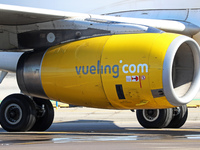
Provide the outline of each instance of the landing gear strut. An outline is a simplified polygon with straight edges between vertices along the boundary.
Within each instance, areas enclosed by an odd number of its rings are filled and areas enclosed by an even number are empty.
[[[0,121],[2,128],[6,130],[7,131],[11,132],[32,131],[43,131],[49,128],[53,121],[54,115],[52,104],[51,105],[50,101],[36,98],[30,99],[28,96],[20,94],[13,94],[8,96],[2,101],[2,102],[0,106]]]
[[[36,104],[37,111],[36,122],[32,128],[31,127],[31,131],[44,131],[48,129],[51,125],[53,121],[54,117],[54,112],[53,108],[52,103],[48,100],[37,98],[33,98],[33,99]]]

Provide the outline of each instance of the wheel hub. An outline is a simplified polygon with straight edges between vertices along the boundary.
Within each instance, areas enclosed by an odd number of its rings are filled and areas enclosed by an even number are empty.
[[[8,123],[12,125],[17,125],[15,124],[19,123],[22,118],[22,110],[19,105],[15,104],[11,104],[7,106],[5,110],[5,118]]]
[[[156,120],[158,118],[159,114],[159,110],[157,109],[149,109],[147,110],[143,110],[143,115],[144,117],[147,121],[152,122]]]

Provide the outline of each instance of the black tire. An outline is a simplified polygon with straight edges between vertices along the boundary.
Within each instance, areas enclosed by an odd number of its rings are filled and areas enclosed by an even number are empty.
[[[0,122],[3,129],[10,132],[15,132],[28,131],[34,124],[36,120],[36,109],[33,101],[27,96],[20,94],[13,94],[8,96],[2,101],[2,102],[0,106]]]
[[[36,121],[34,125],[30,130],[31,131],[44,131],[48,129],[51,125],[53,121],[54,117],[54,110],[52,104],[49,100],[38,98],[33,98],[34,101],[39,109],[37,110],[40,111],[36,113],[38,114],[36,120]],[[45,110],[41,111],[42,107],[42,106],[44,106],[43,109]]]
[[[176,108],[173,108],[173,112],[175,116],[173,118],[170,123],[166,128],[181,128],[179,127],[183,126],[187,119],[188,115],[188,109],[186,105],[181,106]]]
[[[168,109],[153,109],[141,110],[137,110],[136,113],[138,121],[141,125],[142,126],[145,128],[161,128],[165,127],[171,122],[172,118],[172,109],[170,108]]]

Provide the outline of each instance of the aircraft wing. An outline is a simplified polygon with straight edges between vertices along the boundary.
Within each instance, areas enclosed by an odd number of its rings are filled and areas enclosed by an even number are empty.
[[[200,30],[199,26],[196,25],[192,23],[183,21],[181,20],[165,20],[161,17],[158,18],[160,19],[137,18],[127,17],[119,17],[103,15],[95,15],[79,13],[67,12],[63,11],[59,11],[44,9],[32,8],[28,7],[16,6],[1,4],[0,5],[0,25],[14,26],[27,25],[40,23],[58,20],[64,19],[75,18],[78,20],[93,22],[103,23],[108,24],[116,23],[140,25],[147,26],[155,28],[169,32],[173,32],[188,35],[190,36],[195,34],[199,32]],[[129,25],[128,28],[130,27]]]
[[[157,18],[137,18],[137,16],[133,17],[120,17],[108,15],[94,15],[88,14],[59,11],[43,9],[25,7],[8,5],[0,4],[0,38],[4,40],[0,40],[0,50],[14,50],[35,49],[48,48],[56,45],[62,43],[71,41],[100,35],[119,34],[151,33],[169,32],[183,34],[188,36],[192,36],[199,32],[200,30],[199,26],[191,22],[187,22],[183,20],[174,20],[166,19],[161,17]]]
[[[10,5],[0,4],[0,25],[24,25],[38,23],[51,21],[56,20],[63,19],[71,17],[80,16],[85,16],[84,14],[67,12],[51,10],[34,8],[27,7],[15,6]]]

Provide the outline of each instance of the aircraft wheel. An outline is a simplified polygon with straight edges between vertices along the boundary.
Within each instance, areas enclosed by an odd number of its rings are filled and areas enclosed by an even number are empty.
[[[140,124],[145,128],[161,128],[165,127],[169,124],[172,119],[172,109],[170,108],[168,109],[151,109],[137,110],[136,112],[137,118]]]
[[[37,113],[36,122],[34,126],[29,130],[32,131],[44,131],[48,129],[51,125],[53,121],[54,117],[54,110],[52,104],[49,100],[38,98],[33,98],[34,102],[36,103]]]
[[[186,105],[184,105],[179,107],[173,108],[173,114],[174,116],[170,123],[166,128],[181,128],[179,127],[183,126],[187,119],[188,113],[188,109]]]
[[[7,131],[13,132],[28,131],[34,124],[36,120],[36,109],[33,101],[27,96],[20,94],[14,94],[7,96],[2,102],[0,106],[0,121],[2,128],[6,130]]]

